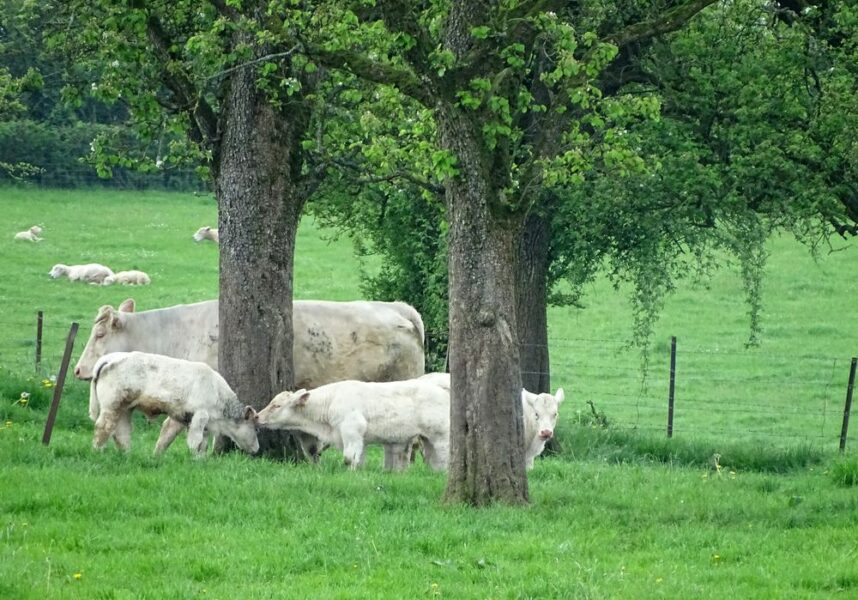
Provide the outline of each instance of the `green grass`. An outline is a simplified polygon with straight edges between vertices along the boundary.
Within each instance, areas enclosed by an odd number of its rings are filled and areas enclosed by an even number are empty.
[[[845,389],[844,368],[858,338],[853,306],[858,278],[852,249],[811,261],[803,248],[784,238],[773,241],[766,295],[765,332],[761,348],[746,350],[747,322],[737,273],[727,267],[705,288],[684,285],[670,301],[659,324],[646,392],[640,390],[637,354],[622,347],[631,326],[623,297],[601,280],[590,291],[587,310],[551,309],[552,381],[572,392],[560,413],[561,454],[539,460],[529,477],[532,505],[525,509],[498,507],[476,510],[439,504],[445,478],[418,464],[406,473],[385,474],[376,448],[364,472],[347,472],[335,450],[324,454],[321,466],[280,464],[233,454],[194,460],[181,442],[160,458],[151,457],[158,426],[135,418],[134,449],[128,454],[91,452],[86,385],[69,380],[50,447],[39,443],[52,389],[43,381],[56,365],[70,320],[81,320],[80,351],[98,306],[133,296],[141,309],[214,297],[217,278],[216,248],[190,241],[195,228],[216,221],[211,198],[153,193],[0,189],[0,208],[7,231],[0,236],[0,464],[0,598],[681,598],[844,598],[858,595],[855,531],[858,527],[858,470],[853,452],[841,458],[834,451]],[[358,298],[358,266],[347,240],[329,243],[311,221],[303,222],[295,261],[297,298]],[[154,283],[146,288],[104,288],[51,280],[46,274],[54,263],[92,261],[149,271]],[[670,334],[679,336],[676,438],[664,438],[666,351]],[[45,372],[34,375],[32,365],[36,309],[46,311]],[[35,223],[45,226],[45,241],[35,246],[14,242],[11,235]],[[585,400],[592,400],[610,424],[607,430],[597,425]],[[808,417],[819,402],[829,407],[824,425]],[[825,357],[826,374],[818,374],[810,357]],[[820,378],[830,382],[827,388],[808,383]],[[750,433],[768,426],[774,434]]]

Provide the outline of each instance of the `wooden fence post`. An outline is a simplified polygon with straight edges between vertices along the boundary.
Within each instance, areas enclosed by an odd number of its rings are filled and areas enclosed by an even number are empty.
[[[77,322],[73,322],[70,327],[62,360],[55,384],[52,401],[48,416],[46,422],[42,440],[43,444],[48,445],[50,441],[56,417],[64,383],[70,360],[77,331],[79,326]]]
[[[35,358],[35,371],[37,375],[39,374],[41,369],[43,325],[43,311],[39,310],[37,313],[37,330],[36,335]]]
[[[858,357],[852,357],[850,371],[848,382],[846,398],[844,409],[841,433],[839,447],[841,453],[845,451],[848,432],[849,418],[851,410],[852,401],[856,372],[856,363],[858,363]]]
[[[670,368],[668,408],[667,437],[671,439],[673,432],[674,406],[675,392],[676,349],[676,336],[671,336]]]

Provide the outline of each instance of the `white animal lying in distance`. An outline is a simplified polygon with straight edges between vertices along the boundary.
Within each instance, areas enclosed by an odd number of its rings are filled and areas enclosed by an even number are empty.
[[[33,242],[37,242],[43,239],[38,237],[42,232],[42,228],[39,226],[31,226],[28,230],[16,233],[14,237],[15,240],[21,240]]]
[[[128,271],[121,271],[109,276],[105,277],[102,284],[105,285],[119,284],[126,285],[147,285],[151,283],[151,279],[145,272],[137,270],[130,270]]]
[[[89,264],[68,266],[63,264],[56,264],[51,270],[49,274],[52,278],[57,278],[67,276],[72,281],[80,281],[99,284],[102,284],[105,278],[114,274],[112,270],[105,266],[97,263],[91,263]]]
[[[352,470],[363,466],[367,444],[382,444],[387,454],[401,457],[394,464],[384,464],[388,469],[400,469],[408,465],[406,458],[413,438],[419,438],[423,445],[424,455],[429,466],[436,470],[446,469],[448,463],[450,418],[449,395],[441,386],[417,378],[405,381],[383,382],[342,381],[325,385],[310,391],[302,390],[278,394],[255,418],[259,426],[271,429],[299,430],[311,434],[322,442],[334,446],[343,452],[345,462]]]
[[[150,418],[165,413],[172,418],[165,421],[155,448],[156,455],[162,453],[184,427],[188,427],[187,443],[190,449],[198,455],[205,452],[205,434],[229,436],[243,451],[256,453],[259,447],[254,420],[255,413],[251,407],[243,407],[222,376],[203,363],[182,360],[160,355],[137,352],[116,352],[105,355],[97,362],[90,386],[89,416],[95,423],[93,447],[100,450],[112,435],[119,450],[130,450],[132,424],[131,413],[137,409]]]
[[[219,244],[219,238],[218,229],[214,227],[214,229],[209,226],[204,226],[197,230],[193,236],[193,238],[196,242],[200,242],[204,240],[209,240]]]

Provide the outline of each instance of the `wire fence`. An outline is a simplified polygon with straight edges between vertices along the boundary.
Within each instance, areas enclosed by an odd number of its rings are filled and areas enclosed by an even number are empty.
[[[563,386],[568,400],[561,409],[561,419],[607,423],[611,428],[668,435],[679,438],[727,441],[750,441],[782,447],[809,444],[838,447],[856,438],[842,430],[851,410],[847,403],[854,385],[854,359],[804,353],[778,354],[758,349],[728,350],[715,347],[683,347],[680,339],[674,356],[673,406],[670,410],[670,345],[656,343],[645,363],[639,351],[621,340],[576,338],[550,340],[552,391]],[[41,343],[37,338],[37,315],[31,321],[0,318],[0,325],[7,334],[0,346],[0,366],[11,373],[47,377],[57,374],[70,323],[43,317]],[[83,331],[76,343],[75,358],[81,353],[88,331]],[[440,341],[442,334],[426,335]],[[548,375],[524,371],[523,375]]]

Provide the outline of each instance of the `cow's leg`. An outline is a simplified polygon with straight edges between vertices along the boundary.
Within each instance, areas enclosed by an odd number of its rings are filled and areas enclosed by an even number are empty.
[[[130,450],[131,444],[132,423],[131,412],[127,411],[119,415],[113,435],[114,440],[118,449],[126,452]]]
[[[113,433],[117,425],[118,415],[112,410],[109,409],[101,411],[96,421],[95,426],[93,442],[93,448],[97,450],[103,449],[106,443]]]
[[[162,424],[160,431],[159,437],[155,445],[154,454],[159,455],[163,453],[168,448],[178,435],[185,427],[183,423],[168,416]]]
[[[202,410],[194,414],[188,427],[187,445],[197,456],[203,456],[206,443],[205,436],[205,429],[209,419],[208,411]]]
[[[362,466],[365,456],[364,439],[364,435],[366,431],[366,421],[362,417],[347,420],[340,425],[340,431],[343,443],[344,462],[353,470]]]
[[[448,469],[449,453],[449,443],[447,439],[436,439],[432,440],[423,438],[424,459],[433,470],[440,471]]]
[[[298,441],[304,455],[312,464],[318,464],[320,459],[320,455],[323,449],[323,445],[321,441],[314,436],[303,432],[296,432],[295,435]]]
[[[410,464],[410,459],[411,445],[410,442],[406,444],[384,444],[384,466],[386,470],[399,471],[406,469]]]

